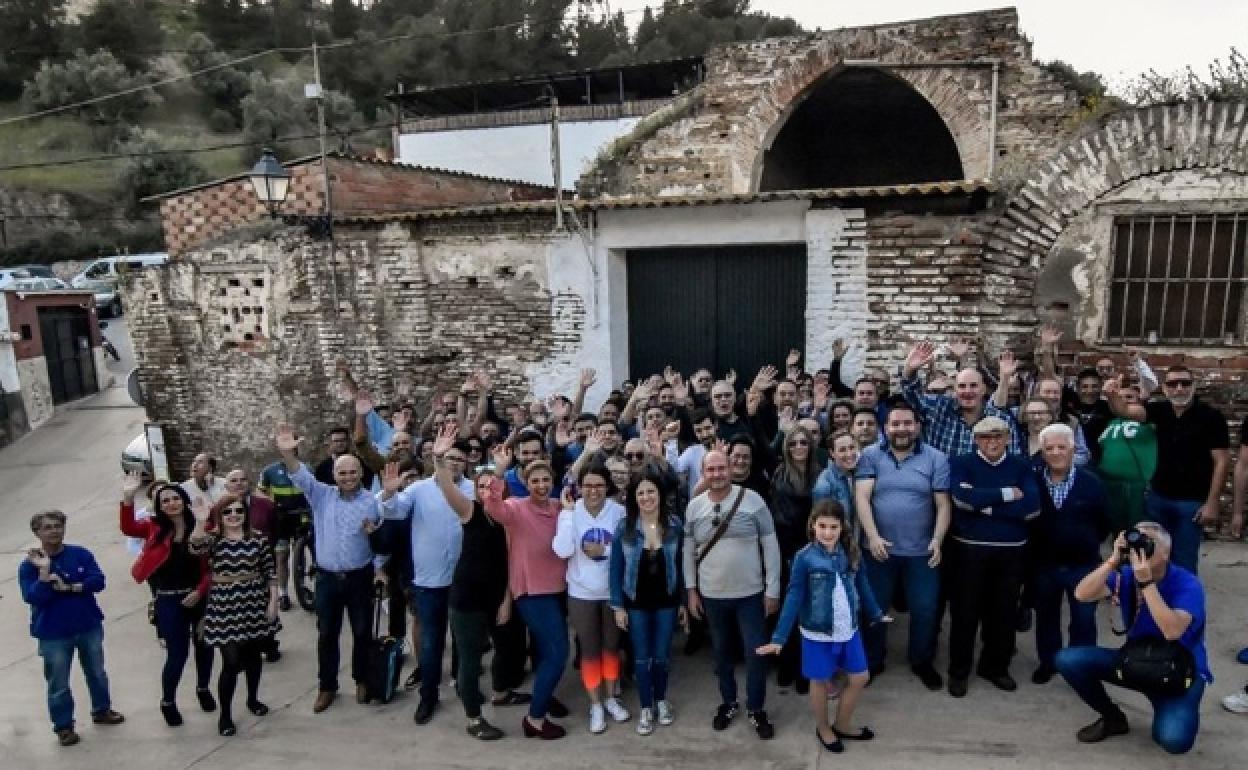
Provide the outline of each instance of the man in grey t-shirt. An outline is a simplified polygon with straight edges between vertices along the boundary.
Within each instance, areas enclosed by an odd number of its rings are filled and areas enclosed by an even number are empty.
[[[695,618],[707,617],[714,649],[715,667],[722,701],[711,724],[716,731],[725,729],[738,712],[734,638],[739,630],[745,650],[747,674],[747,710],[750,721],[761,739],[768,740],[775,734],[764,709],[767,668],[765,660],[754,651],[766,642],[765,617],[774,614],[779,607],[781,558],[772,516],[763,499],[755,492],[732,484],[726,455],[718,450],[708,452],[702,462],[702,475],[709,489],[691,501],[686,512],[683,569],[688,590],[688,608]],[[713,543],[714,535],[724,525],[723,535]],[[740,495],[741,502],[734,513],[733,506]],[[698,555],[704,556],[699,566]]]
[[[883,605],[890,600],[900,580],[910,610],[909,659],[912,670],[930,690],[940,690],[944,683],[932,664],[935,655],[939,601],[941,545],[951,520],[948,459],[942,452],[918,440],[919,425],[913,407],[905,403],[892,406],[885,424],[885,442],[864,449],[856,469],[855,502],[866,545],[863,562],[872,591]],[[865,637],[869,668],[873,677],[883,671],[886,646],[886,631],[883,623],[866,628]]]

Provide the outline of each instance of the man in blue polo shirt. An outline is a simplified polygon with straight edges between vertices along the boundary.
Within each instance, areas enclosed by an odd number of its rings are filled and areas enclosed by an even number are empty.
[[[1190,655],[1196,672],[1180,695],[1140,690],[1149,700],[1153,710],[1152,739],[1170,754],[1186,754],[1194,744],[1199,727],[1199,707],[1206,685],[1212,681],[1205,642],[1206,613],[1204,589],[1197,575],[1171,562],[1171,536],[1159,523],[1143,521],[1134,528],[1145,541],[1128,548],[1125,533],[1120,533],[1109,558],[1075,587],[1075,599],[1091,603],[1113,595],[1120,605],[1127,641],[1145,638],[1176,640]],[[1098,719],[1077,732],[1079,742],[1094,743],[1130,731],[1125,714],[1109,697],[1103,683],[1123,684],[1118,677],[1119,650],[1093,646],[1078,646],[1060,650],[1056,658],[1057,669],[1083,701],[1100,715]]]
[[[856,470],[855,499],[856,509],[868,548],[862,561],[874,595],[887,602],[900,580],[910,609],[909,660],[912,670],[930,690],[940,690],[944,683],[934,667],[938,616],[940,547],[951,520],[948,457],[918,439],[919,423],[913,407],[905,403],[893,406],[885,423],[885,442],[864,449]],[[886,646],[884,623],[868,628],[865,637],[869,667],[873,676],[883,671]]]

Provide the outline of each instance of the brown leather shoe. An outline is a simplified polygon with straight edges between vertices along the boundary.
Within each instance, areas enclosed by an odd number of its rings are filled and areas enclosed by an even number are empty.
[[[320,690],[313,706],[313,713],[322,713],[330,707],[336,698],[336,692],[332,691]]]
[[[92,720],[95,725],[115,725],[122,724],[125,720],[123,715],[111,709],[109,709],[92,714]]]
[[[359,704],[365,704],[369,703],[371,699],[366,685],[357,683],[356,688],[356,702]]]
[[[71,728],[57,730],[56,733],[59,744],[63,747],[69,747],[77,744],[80,739],[78,734]]]

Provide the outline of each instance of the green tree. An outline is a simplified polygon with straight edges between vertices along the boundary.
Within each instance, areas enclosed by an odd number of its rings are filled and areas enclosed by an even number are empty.
[[[336,40],[346,39],[355,35],[361,24],[363,13],[354,0],[331,0],[329,27],[332,37]]]
[[[67,0],[0,0],[0,63],[0,98],[11,99],[21,94],[25,83],[38,71],[41,61],[46,57],[55,57],[64,50]]]
[[[196,76],[193,81],[194,85],[207,99],[201,106],[206,117],[219,110],[231,116],[235,127],[241,125],[242,115],[241,100],[249,93],[250,83],[248,75],[235,66],[218,67],[228,61],[229,57],[219,51],[210,39],[202,33],[194,32],[188,40],[185,64],[188,71],[197,71],[213,67],[219,68]]]
[[[147,76],[132,74],[110,51],[97,51],[89,54],[79,49],[72,58],[56,64],[46,59],[25,87],[23,98],[29,107],[35,110],[54,108],[140,87],[151,81]],[[161,97],[149,88],[77,108],[78,113],[92,122],[106,125],[133,123],[145,110],[160,103]]]
[[[163,31],[147,0],[99,0],[94,8],[79,21],[79,43],[87,51],[108,50],[128,68],[136,71],[143,69],[147,60],[155,55],[163,41]]]
[[[304,97],[302,83],[289,80],[272,80],[259,73],[252,73],[250,80],[250,92],[242,101],[244,140],[251,144],[253,152],[264,146],[271,146],[281,154],[288,155],[308,153],[316,146],[317,127],[315,102]],[[330,149],[348,149],[352,140],[364,127],[364,121],[351,98],[339,91],[325,90],[324,97],[327,132],[330,138]]]
[[[121,189],[125,191],[127,198],[126,208],[128,215],[137,216],[142,213],[141,198],[163,193],[208,181],[209,175],[189,154],[170,151],[155,132],[140,130],[116,147],[118,153],[135,156],[127,160],[121,175]]]

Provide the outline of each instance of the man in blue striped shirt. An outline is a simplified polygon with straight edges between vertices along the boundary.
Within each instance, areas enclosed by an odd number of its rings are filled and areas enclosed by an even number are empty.
[[[312,511],[317,564],[316,583],[316,605],[318,624],[318,668],[319,692],[312,710],[320,714],[333,703],[338,689],[339,641],[344,609],[348,617],[352,633],[352,676],[356,683],[356,699],[360,704],[369,701],[364,681],[367,652],[371,635],[373,582],[386,582],[382,559],[373,555],[367,533],[381,521],[381,507],[376,498],[361,486],[362,467],[357,457],[349,454],[340,455],[334,462],[334,486],[317,481],[310,470],[296,457],[300,439],[291,426],[279,424],[275,442],[292,482],[302,491]]]

